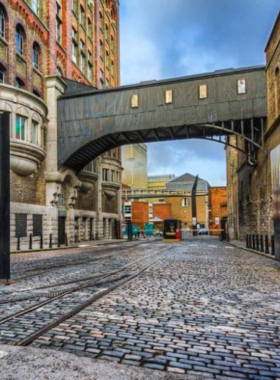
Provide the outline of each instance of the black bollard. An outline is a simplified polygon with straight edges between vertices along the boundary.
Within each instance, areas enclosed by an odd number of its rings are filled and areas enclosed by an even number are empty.
[[[252,236],[250,233],[248,236],[248,248],[250,249],[252,245],[251,244],[251,240]]]
[[[275,255],[275,248],[274,235],[272,235],[271,238],[271,255]]]
[[[250,235],[246,234],[246,248],[249,248],[249,236]]]
[[[253,233],[252,238],[252,248],[254,251],[256,247],[255,246],[255,236]]]
[[[256,238],[256,249],[258,252],[260,247],[259,246],[259,236],[257,233]]]
[[[52,248],[52,234],[50,234],[49,239],[49,248]]]
[[[65,235],[65,246],[68,246],[68,238],[66,232]]]
[[[18,235],[17,238],[17,250],[20,250],[20,235]]]
[[[32,234],[30,234],[29,237],[29,248],[31,251],[32,247]]]
[[[43,249],[43,236],[41,233],[40,238],[40,249]]]
[[[269,254],[269,246],[268,239],[268,235],[265,235],[265,253],[268,254]]]
[[[264,252],[264,244],[263,235],[260,235],[260,251],[263,252]]]

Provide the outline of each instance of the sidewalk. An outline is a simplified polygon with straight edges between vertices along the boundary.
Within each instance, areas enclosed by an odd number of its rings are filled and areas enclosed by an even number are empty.
[[[253,253],[255,253],[269,258],[275,260],[275,255],[267,254],[263,252],[255,250],[248,248],[246,248],[246,242],[244,241],[235,240],[231,240],[228,242],[227,243],[236,247],[239,248],[249,251]]]

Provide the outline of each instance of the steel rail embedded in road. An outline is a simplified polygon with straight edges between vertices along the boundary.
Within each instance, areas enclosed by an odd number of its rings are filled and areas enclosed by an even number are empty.
[[[45,333],[49,330],[55,327],[66,320],[70,318],[106,295],[112,291],[127,283],[139,275],[150,267],[155,264],[163,258],[161,257],[155,260],[154,260],[145,266],[135,273],[131,274],[131,275],[120,282],[103,291],[95,295],[88,300],[58,319],[58,320],[54,321],[43,327],[34,333],[23,339],[15,344],[18,346],[27,346],[39,337]],[[164,256],[165,256],[170,252],[166,252]]]

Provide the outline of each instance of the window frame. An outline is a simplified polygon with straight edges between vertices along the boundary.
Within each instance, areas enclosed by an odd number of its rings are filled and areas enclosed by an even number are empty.
[[[23,141],[26,141],[26,136],[27,128],[28,118],[19,114],[16,114],[15,134],[15,139]],[[19,128],[19,133],[17,133],[17,131]],[[21,122],[25,121],[24,122],[24,123]]]
[[[38,70],[39,70],[40,60],[40,48],[37,42],[35,42],[33,43],[32,52],[32,61],[33,67],[34,67]]]
[[[16,53],[20,54],[22,57],[24,54],[24,45],[25,35],[23,27],[22,28],[21,24],[17,24],[16,27],[15,41],[15,45]]]
[[[2,6],[0,6],[0,37],[5,39],[5,35],[6,21],[5,13]]]

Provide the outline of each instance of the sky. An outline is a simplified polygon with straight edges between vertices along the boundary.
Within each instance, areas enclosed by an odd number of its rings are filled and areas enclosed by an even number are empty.
[[[279,11],[280,7],[280,0],[120,0],[120,37],[121,85],[132,84],[154,79],[159,80],[189,75],[205,73],[228,68],[239,68],[265,64],[265,47]],[[173,174],[179,176],[185,173],[196,175],[208,181],[211,186],[226,186],[226,166],[224,145],[218,143],[201,140],[183,140],[148,144],[148,175],[165,174]]]

